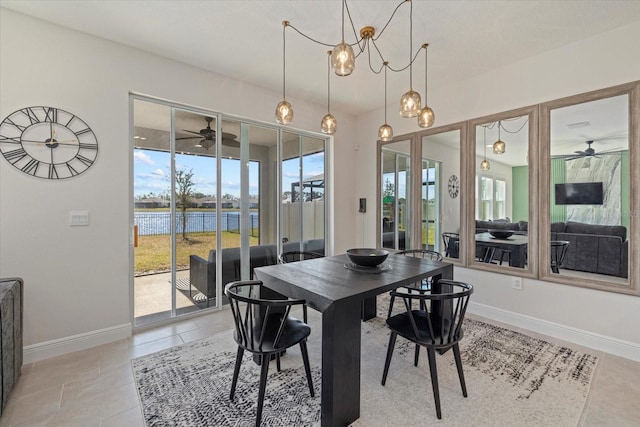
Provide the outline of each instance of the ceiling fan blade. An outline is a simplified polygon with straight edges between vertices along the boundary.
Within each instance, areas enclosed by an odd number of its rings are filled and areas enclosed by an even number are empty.
[[[190,136],[188,137],[183,137],[175,138],[175,140],[181,140],[194,139],[198,139],[203,137],[201,136]]]
[[[183,129],[184,132],[186,132],[201,136],[202,136],[201,132],[199,132]]]
[[[240,143],[238,141],[232,140],[223,139],[221,143],[225,146],[231,147],[238,148],[240,147]]]

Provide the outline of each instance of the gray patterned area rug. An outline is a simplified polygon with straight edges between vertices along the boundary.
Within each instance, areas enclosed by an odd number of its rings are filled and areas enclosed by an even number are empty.
[[[559,346],[516,332],[471,319],[465,320],[465,337],[460,343],[469,398],[462,397],[452,352],[437,356],[438,372],[443,419],[439,422],[436,417],[426,353],[422,350],[419,367],[413,367],[414,346],[398,337],[386,386],[380,386],[388,336],[384,319],[376,318],[362,324],[361,417],[352,426],[420,425],[436,422],[444,426],[577,426],[586,401],[592,377],[598,361],[597,357]],[[229,331],[136,359],[132,363],[144,417],[147,427],[168,426],[254,426],[259,369],[246,354],[241,368],[235,402],[230,402],[228,396],[235,358],[236,346]],[[320,414],[320,354],[321,318],[310,311],[311,334],[309,347],[316,398],[310,398],[298,346],[290,349],[282,359],[282,372],[276,372],[275,363],[271,364],[267,386],[262,426],[318,426]]]

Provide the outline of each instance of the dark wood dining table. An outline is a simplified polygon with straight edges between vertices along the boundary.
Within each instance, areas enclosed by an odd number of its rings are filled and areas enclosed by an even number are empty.
[[[477,234],[475,235],[476,247],[489,248],[496,248],[510,252],[509,263],[510,266],[515,267],[524,268],[526,263],[526,257],[528,245],[528,235],[523,235],[515,234],[507,238],[494,238],[490,233],[486,232]],[[491,262],[491,259],[485,259],[484,262]]]
[[[375,298],[378,294],[431,277],[433,282],[432,286],[437,286],[438,279],[453,279],[453,264],[392,254],[382,264],[391,268],[378,273],[355,271],[345,267],[351,260],[345,254],[291,263],[255,268],[256,277],[268,288],[287,297],[305,299],[308,306],[322,313],[322,365],[321,426],[347,426],[360,417],[361,318],[365,320],[375,315]]]

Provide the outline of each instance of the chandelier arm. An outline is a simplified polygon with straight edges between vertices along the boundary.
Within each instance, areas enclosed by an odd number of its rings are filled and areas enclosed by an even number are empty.
[[[291,24],[287,25],[294,30],[299,34],[304,37],[313,42],[327,47],[334,47],[336,43],[326,43],[315,39],[305,34]]]
[[[411,1],[412,0],[403,0],[402,2],[397,5],[389,19],[382,29],[379,33],[373,40],[376,40],[381,37],[383,33],[391,22],[394,16],[400,7],[404,4]]]
[[[344,0],[344,6],[346,10],[348,18],[350,22],[356,41],[354,44],[351,44],[352,47],[356,45],[357,44],[361,52],[364,50],[364,47],[360,45],[360,42],[364,40],[364,37],[360,38],[358,33],[356,30],[355,25],[351,16],[347,2]],[[344,40],[344,23],[343,25],[343,42]],[[344,15],[344,11],[343,9],[343,13]],[[344,22],[344,17],[343,20]]]
[[[286,99],[285,93],[286,73],[286,37],[285,37],[287,25],[283,25],[283,100]]]
[[[416,51],[416,55],[414,55],[412,61],[408,64],[402,68],[398,69],[394,69],[394,68],[389,66],[389,69],[394,72],[400,72],[405,70],[411,66],[418,56],[420,52],[420,50],[419,49],[417,53]],[[423,47],[419,48],[422,49],[422,48]]]
[[[369,43],[367,43],[368,50],[368,61],[369,69],[375,74],[380,74],[385,66],[384,64],[387,62],[384,58],[381,52],[375,43],[374,39],[370,39],[370,43],[373,43],[375,49],[381,61],[381,66],[379,70],[377,71],[373,68],[371,54],[371,48]]]
[[[412,2],[410,5],[410,51],[409,58],[410,84],[410,88],[412,91],[412,65],[413,61],[415,58],[412,59],[413,55],[412,52],[413,52],[412,48],[413,46],[412,37],[413,33],[412,26],[413,28],[412,11]]]
[[[515,134],[520,132],[528,122],[528,118],[527,118],[520,128],[514,131],[510,131],[505,128],[501,123],[500,127],[506,132],[511,134]],[[508,120],[516,120],[516,118],[512,119],[505,119]]]

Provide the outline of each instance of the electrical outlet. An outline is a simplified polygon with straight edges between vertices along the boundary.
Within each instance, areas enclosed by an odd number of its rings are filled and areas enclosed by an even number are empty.
[[[522,290],[522,279],[518,277],[514,277],[512,283],[512,288],[518,290]]]

